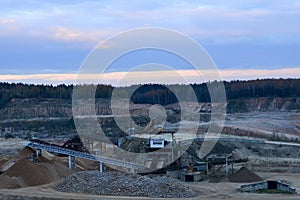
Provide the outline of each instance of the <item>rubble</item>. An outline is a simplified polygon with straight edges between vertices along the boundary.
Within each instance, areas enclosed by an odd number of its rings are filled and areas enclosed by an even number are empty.
[[[149,176],[143,176],[136,174],[128,174],[116,172],[99,173],[99,171],[85,171],[76,173],[66,178],[55,185],[54,184],[54,189],[62,192],[81,193],[91,194],[96,195],[119,196],[137,196],[141,197],[162,198],[189,198],[198,196],[197,193],[185,186],[178,180],[164,176],[155,176],[150,178]]]

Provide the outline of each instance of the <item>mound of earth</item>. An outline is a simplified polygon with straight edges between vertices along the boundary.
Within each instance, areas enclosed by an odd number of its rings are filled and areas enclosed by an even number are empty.
[[[198,196],[197,193],[182,184],[179,180],[171,178],[164,176],[156,176],[152,178],[147,176],[143,176],[136,174],[128,174],[116,172],[100,173],[97,171],[87,171],[83,172],[79,172],[68,177],[58,183],[54,185],[54,189],[62,192],[81,193],[98,195],[117,196],[138,196],[142,197],[163,198],[187,198],[194,197]]]
[[[16,155],[9,159],[1,165],[0,170],[1,172],[5,172],[6,171],[11,167],[17,162],[21,159],[24,158],[28,157],[30,155],[35,152],[35,151],[30,148],[26,147],[24,148],[16,154]]]
[[[228,177],[230,182],[245,183],[254,182],[262,181],[263,179],[253,172],[247,168],[245,167],[243,167],[234,174]]]
[[[7,170],[3,171],[5,172],[0,175],[0,188],[16,188],[32,186],[47,184],[52,182],[57,181],[68,176],[74,172],[67,167],[67,166],[61,163],[57,162],[51,161],[43,157],[40,158],[40,162],[35,163],[27,159],[28,155],[35,152],[29,148],[24,148],[20,153],[10,160],[6,162],[9,166]]]

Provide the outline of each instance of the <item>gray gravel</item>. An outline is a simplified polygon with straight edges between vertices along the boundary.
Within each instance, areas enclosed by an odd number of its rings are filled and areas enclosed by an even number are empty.
[[[64,192],[81,193],[98,195],[117,196],[135,196],[157,198],[185,198],[196,197],[198,194],[182,184],[179,180],[171,178],[164,176],[155,176],[150,178],[149,176],[143,176],[136,174],[128,174],[116,172],[100,173],[97,171],[85,171],[83,172],[79,172],[68,177],[63,180],[55,185],[54,188],[59,191]]]

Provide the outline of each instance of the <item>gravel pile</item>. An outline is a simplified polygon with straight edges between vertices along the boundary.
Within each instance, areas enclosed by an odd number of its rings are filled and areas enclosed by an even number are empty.
[[[64,192],[81,193],[98,195],[117,196],[135,196],[157,198],[188,198],[197,196],[196,192],[183,185],[179,180],[171,178],[164,176],[156,176],[152,178],[148,176],[143,176],[136,174],[127,174],[116,172],[103,173],[99,173],[99,171],[86,171],[82,172],[79,172],[68,177],[63,180],[55,185],[54,188],[59,191]]]
[[[246,183],[262,181],[263,179],[253,172],[247,168],[246,167],[242,167],[241,169],[237,171],[234,175],[229,176],[229,181],[231,182],[242,183]]]

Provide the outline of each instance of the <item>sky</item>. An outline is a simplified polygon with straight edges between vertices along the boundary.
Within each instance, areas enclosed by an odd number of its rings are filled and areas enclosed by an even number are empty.
[[[212,1],[164,0],[153,1],[139,0],[134,1],[110,0],[93,1],[75,0],[71,1],[55,0],[51,1],[27,0],[0,0],[0,81],[53,84],[64,83],[73,83],[82,63],[91,50],[100,42],[122,32],[137,28],[150,27],[158,27],[176,30],[190,37],[201,44],[214,61],[219,70],[222,77],[227,80],[238,79],[274,78],[300,78],[300,2],[296,0],[233,0],[229,1],[217,0]],[[118,64],[119,68],[111,69],[102,81],[106,83],[114,84],[120,75],[136,64],[137,57],[141,62],[151,62],[145,53],[121,60]],[[187,73],[188,68],[184,62],[177,60],[171,55],[160,54],[156,53],[150,54],[159,62],[163,60],[175,67],[178,72],[184,74],[193,80]],[[145,75],[149,72],[139,72]]]

